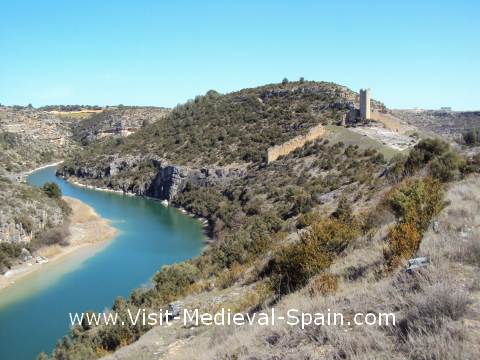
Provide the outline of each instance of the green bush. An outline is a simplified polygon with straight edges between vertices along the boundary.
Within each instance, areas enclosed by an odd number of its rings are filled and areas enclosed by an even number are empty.
[[[52,182],[47,182],[43,185],[42,189],[48,197],[57,199],[61,197],[62,195],[61,189],[60,188],[56,183]]]
[[[386,263],[386,268],[388,271],[392,270],[400,264],[402,260],[412,257],[418,249],[424,232],[426,231],[431,221],[440,211],[443,207],[444,190],[443,185],[440,181],[432,178],[424,178],[420,179],[408,179],[392,190],[387,195],[387,201],[398,218],[398,223],[389,231],[387,247],[384,250],[384,256]]]
[[[458,154],[452,151],[449,151],[441,156],[434,159],[431,163],[431,172],[433,177],[445,182],[456,180],[460,178],[462,174],[462,170],[465,168],[466,164],[465,160],[461,158]]]
[[[187,262],[180,263],[166,266],[163,266],[159,272],[157,272],[153,278],[153,282],[155,286],[156,292],[157,290],[165,303],[170,301],[179,296],[185,293],[187,288],[197,280],[199,275],[199,271],[197,267]]]
[[[328,268],[336,255],[342,252],[348,245],[358,234],[357,230],[351,224],[342,222],[335,219],[326,219],[319,222],[312,224],[311,229],[304,234],[299,242],[288,245],[280,250],[269,264],[266,273],[271,275],[273,287],[280,294],[286,294],[296,290],[306,285],[311,277]]]
[[[449,151],[450,147],[448,143],[442,140],[436,139],[424,139],[419,142],[411,151],[405,163],[405,175],[412,175],[418,170],[423,167],[435,158],[443,155]]]
[[[443,208],[443,202],[444,190],[442,184],[437,180],[430,178],[422,179],[408,179],[394,189],[387,195],[389,203],[392,209],[399,218],[401,223],[408,223],[414,225],[421,234],[426,230],[429,225],[431,220]]]

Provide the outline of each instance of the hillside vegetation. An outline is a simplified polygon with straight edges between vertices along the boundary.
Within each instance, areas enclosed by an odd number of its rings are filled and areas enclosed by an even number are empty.
[[[13,182],[9,179],[0,177],[0,274],[2,274],[12,266],[20,257],[22,248],[26,248],[31,252],[43,246],[63,242],[65,237],[65,229],[71,210],[61,197],[60,189],[54,184],[46,184],[42,190],[25,184]]]
[[[112,136],[120,137],[129,135],[153,122],[157,121],[168,114],[169,110],[165,108],[147,107],[130,107],[122,106],[117,108],[103,109],[105,110],[93,114],[83,121],[79,121],[72,123],[72,138],[81,144],[86,145],[97,139]]]
[[[468,161],[456,156],[445,142],[437,140],[421,141],[406,158],[396,158],[388,165],[376,151],[360,151],[354,146],[332,144],[321,140],[309,144],[267,167],[251,166],[247,175],[227,184],[205,187],[188,186],[175,198],[174,204],[209,219],[211,234],[215,242],[199,257],[183,263],[163,267],[154,277],[152,289],[136,289],[128,299],[116,299],[112,309],[120,312],[139,308],[154,309],[163,308],[173,300],[195,297],[207,297],[202,303],[205,307],[230,288],[245,292],[245,298],[225,300],[210,311],[222,306],[244,311],[254,311],[271,304],[288,302],[292,293],[296,302],[309,302],[310,296],[319,304],[325,304],[331,294],[345,294],[344,282],[369,281],[372,285],[365,290],[370,295],[375,285],[401,295],[410,285],[419,288],[417,295],[412,293],[410,306],[421,306],[422,296],[447,296],[443,288],[437,288],[434,280],[413,277],[409,286],[397,269],[419,251],[422,239],[432,220],[442,209],[446,182],[460,179],[471,171],[478,171],[478,159]],[[94,326],[77,326],[56,348],[52,355],[54,359],[67,359],[74,354],[89,358],[101,357],[124,346],[139,339],[142,345],[151,348],[152,354],[145,353],[144,358],[152,358],[157,345],[142,343],[142,336],[150,327],[98,325]],[[304,358],[309,358],[309,347],[330,344],[332,358],[354,358],[366,350],[373,351],[383,339],[366,338],[370,343],[355,344],[364,335],[339,339],[336,332],[321,338],[327,343],[315,344],[316,334],[312,338],[282,330],[285,334],[276,351],[278,358],[290,358],[281,346],[291,346],[297,341],[308,342],[308,347],[297,345]],[[263,350],[253,347],[247,351],[241,346],[227,346],[223,344],[213,352],[207,349],[200,355],[206,358],[262,358]],[[423,324],[412,322],[413,332],[418,345],[429,341],[429,337],[450,336],[440,322],[425,332],[417,331]],[[405,340],[401,332],[394,337],[387,333],[388,341],[382,351],[390,353]],[[473,343],[467,338],[451,337],[447,339],[456,348]],[[377,301],[388,310],[400,307],[394,299]],[[462,297],[458,315],[452,315],[453,322],[464,316],[467,303]],[[127,348],[120,358],[138,359],[138,352]],[[198,329],[199,341],[212,334],[205,329]],[[339,266],[349,256],[353,257],[349,266]],[[191,347],[186,346],[183,350],[191,356]],[[342,347],[349,340],[353,349]],[[364,252],[361,259],[356,257],[357,251]],[[255,342],[247,334],[248,342]],[[457,301],[449,298],[444,301]]]
[[[81,182],[166,199],[172,204],[207,220],[211,243],[200,256],[184,262],[162,267],[153,277],[151,286],[136,289],[126,298],[117,298],[112,305],[112,310],[124,314],[141,309],[156,311],[175,300],[213,312],[223,307],[250,313],[274,306],[293,306],[316,310],[334,304],[346,313],[374,309],[395,312],[404,325],[387,329],[367,328],[349,329],[349,337],[340,329],[300,331],[296,328],[266,329],[243,333],[233,329],[214,330],[202,326],[190,332],[179,326],[165,330],[138,325],[76,325],[59,343],[51,355],[52,359],[98,358],[111,355],[116,359],[197,358],[239,359],[268,358],[269,351],[277,359],[316,358],[321,357],[335,359],[398,358],[445,359],[469,356],[476,342],[458,323],[466,318],[473,292],[461,291],[455,277],[439,287],[438,263],[410,276],[401,270],[407,260],[422,252],[423,240],[431,231],[432,221],[444,211],[451,184],[480,171],[480,157],[466,158],[456,153],[447,142],[437,139],[423,139],[407,153],[398,153],[387,161],[381,152],[362,143],[331,142],[326,138],[317,139],[269,164],[265,162],[266,149],[303,133],[316,124],[336,124],[356,98],[355,93],[337,84],[301,81],[263,86],[222,95],[212,91],[172,110],[168,115],[123,138],[100,138],[69,158],[58,173]],[[448,344],[448,348],[434,348],[436,339]],[[431,311],[425,304],[434,299],[438,301]],[[211,341],[217,334],[221,337],[216,344]],[[433,358],[426,354],[437,350]]]
[[[62,159],[79,146],[71,138],[71,119],[62,119],[43,111],[39,111],[32,108],[26,108],[6,107],[0,106],[0,175],[4,176],[8,173],[17,173],[22,171],[29,170],[49,162],[57,161]]]
[[[311,127],[320,123],[326,124],[338,121],[342,113],[346,111],[348,102],[355,100],[355,93],[342,86],[331,83],[317,82],[293,82],[291,83],[269,85],[221,95],[213,91],[177,107],[161,121],[157,121],[143,128],[133,135],[120,141],[110,140],[98,142],[68,161],[69,166],[93,166],[99,162],[109,161],[121,155],[155,154],[177,165],[201,166],[218,164],[223,165],[239,162],[259,162],[265,160],[267,147],[281,143],[307,131]]]

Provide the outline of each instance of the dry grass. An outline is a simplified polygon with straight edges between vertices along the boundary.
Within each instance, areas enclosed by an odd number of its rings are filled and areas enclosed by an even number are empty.
[[[427,231],[418,254],[432,256],[432,264],[427,268],[409,275],[400,269],[387,277],[375,276],[382,256],[380,238],[365,242],[363,248],[354,247],[331,267],[331,274],[340,279],[337,291],[333,294],[310,296],[309,287],[284,297],[276,307],[277,313],[292,308],[301,309],[306,312],[324,312],[328,309],[343,313],[346,318],[358,312],[393,312],[396,316],[397,326],[360,326],[350,327],[326,326],[307,326],[304,330],[299,327],[280,324],[274,327],[249,326],[238,328],[218,328],[196,339],[191,339],[186,346],[180,348],[169,359],[400,359],[438,360],[476,359],[480,351],[480,288],[474,279],[479,270],[479,246],[478,227],[480,223],[480,180],[471,178],[452,185],[447,197],[450,203],[439,215],[434,226]]]

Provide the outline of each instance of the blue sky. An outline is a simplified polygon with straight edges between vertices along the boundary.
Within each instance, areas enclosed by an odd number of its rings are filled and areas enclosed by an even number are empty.
[[[226,1],[146,1],[46,0],[42,1],[0,0],[0,104],[85,104],[112,105],[116,104],[174,106],[210,89],[225,92],[280,81],[284,78],[333,81],[357,90],[362,87],[371,87],[373,96],[392,108],[451,106],[456,109],[480,109],[480,60],[480,4],[479,0],[463,1],[409,1],[258,0]]]

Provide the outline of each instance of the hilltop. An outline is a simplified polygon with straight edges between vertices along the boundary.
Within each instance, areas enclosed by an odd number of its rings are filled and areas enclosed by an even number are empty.
[[[111,309],[124,314],[127,310],[164,308],[173,302],[182,307],[199,307],[204,311],[214,312],[223,307],[250,313],[273,306],[318,309],[335,304],[346,312],[374,310],[395,312],[405,326],[391,332],[380,330],[348,329],[352,337],[342,335],[344,330],[319,331],[310,327],[306,333],[297,328],[239,330],[175,325],[167,331],[160,327],[77,326],[56,348],[51,357],[60,360],[74,354],[90,359],[110,355],[115,359],[192,358],[265,358],[269,354],[278,359],[309,358],[363,358],[387,356],[404,360],[412,348],[421,357],[431,352],[433,338],[450,345],[442,354],[473,354],[477,334],[470,331],[477,325],[464,323],[475,311],[477,291],[470,277],[478,265],[477,252],[475,238],[468,238],[464,245],[470,249],[455,255],[461,263],[458,277],[444,278],[443,274],[456,266],[446,250],[434,255],[431,241],[423,243],[437,218],[446,219],[445,227],[450,229],[452,208],[445,208],[444,198],[457,198],[463,187],[478,190],[472,174],[479,171],[480,159],[460,157],[445,140],[425,138],[407,126],[402,134],[376,123],[342,125],[345,114],[359,100],[356,93],[343,86],[321,82],[295,82],[268,85],[222,95],[212,91],[174,109],[166,116],[121,139],[99,139],[68,159],[58,174],[79,182],[167,200],[170,204],[207,221],[210,244],[198,258],[159,269],[152,279],[152,287],[135,289],[128,298],[115,300]],[[265,157],[269,147],[286,143],[319,125],[327,130],[319,137],[301,144],[288,154],[268,164]],[[420,254],[434,257],[435,264],[410,277],[402,270],[407,260]],[[444,320],[431,323],[425,305],[434,299],[439,300],[431,315]],[[444,245],[449,246],[458,230],[454,226]],[[385,114],[389,110],[375,100],[372,106]],[[395,140],[370,136],[368,131],[385,134]],[[460,206],[467,207],[476,199],[466,197]],[[219,335],[218,347],[207,340]],[[396,146],[399,134],[405,145]],[[464,277],[464,288],[457,288]]]
[[[336,124],[344,118],[351,104],[358,101],[358,95],[344,86],[325,82],[302,81],[267,85],[250,89],[245,89],[223,95],[213,91],[177,107],[164,117],[142,128],[129,137],[120,139],[101,139],[67,159],[59,173],[64,176],[75,176],[96,186],[106,186],[129,192],[171,200],[175,194],[189,182],[195,185],[206,185],[226,181],[243,176],[247,167],[253,164],[257,166],[265,163],[268,148],[275,145],[282,144],[300,135],[305,135],[313,126]],[[381,103],[373,101],[374,107],[383,108]]]

